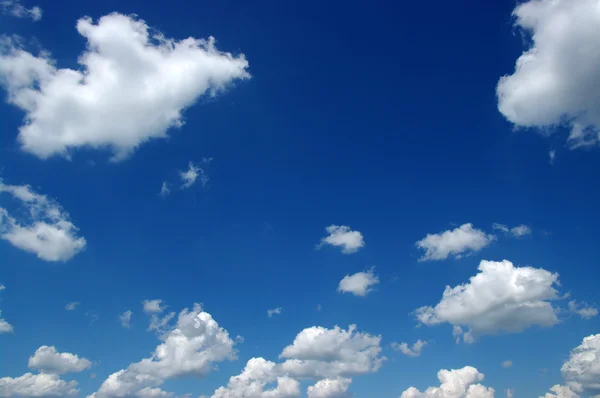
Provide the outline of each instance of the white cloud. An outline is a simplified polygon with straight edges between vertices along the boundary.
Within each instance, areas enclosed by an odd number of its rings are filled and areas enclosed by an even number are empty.
[[[130,310],[128,310],[119,315],[119,319],[121,323],[124,328],[130,328],[131,324],[131,320],[133,312]]]
[[[18,140],[23,150],[44,159],[54,155],[69,156],[70,150],[82,147],[111,149],[113,160],[122,160],[147,140],[167,137],[167,131],[173,127],[180,127],[184,124],[183,112],[204,95],[215,96],[236,80],[249,78],[248,63],[243,54],[237,56],[217,50],[213,37],[203,40],[189,38],[179,41],[171,39],[152,29],[141,19],[114,13],[103,17],[96,23],[87,17],[78,20],[76,26],[78,32],[87,42],[86,49],[78,58],[81,70],[58,69],[47,52],[35,56],[19,47],[15,41],[5,39],[0,52],[0,76],[8,93],[8,101],[26,112],[24,125],[19,130]]]
[[[478,251],[492,243],[496,238],[495,236],[474,228],[471,223],[466,223],[453,230],[449,230],[436,234],[429,234],[423,239],[417,242],[416,245],[419,249],[425,250],[425,254],[420,258],[420,261],[435,260],[445,260],[452,254],[455,258],[459,258],[466,254]]]
[[[203,188],[208,184],[209,178],[204,169],[197,166],[192,162],[189,162],[187,171],[180,171],[179,175],[182,182],[181,188],[184,189],[190,188],[194,184],[199,177]]]
[[[278,308],[270,309],[267,310],[268,317],[272,317],[273,315],[277,315],[281,314],[283,308],[279,307]]]
[[[135,394],[135,397],[140,398],[151,398],[156,397],[165,398],[169,398],[174,396],[174,394],[169,392],[164,391],[159,388],[154,388],[146,387],[139,391]]]
[[[164,332],[169,323],[175,316],[175,312],[170,312],[161,317],[156,314],[152,314],[150,324],[147,330],[150,331],[156,331],[160,333]]]
[[[510,388],[509,388],[505,390],[506,396],[506,398],[513,398],[514,396],[514,390]]]
[[[144,312],[148,314],[158,313],[163,312],[166,307],[162,305],[163,300],[157,299],[153,299],[155,300],[146,300],[142,301],[143,309]]]
[[[563,377],[569,387],[576,393],[592,397],[600,395],[600,334],[586,336],[580,345],[572,350],[569,359],[562,365],[561,372]]]
[[[54,346],[41,346],[36,351],[29,359],[28,368],[35,369],[42,373],[51,374],[61,374],[73,372],[80,372],[87,369],[91,366],[91,362],[84,358],[79,358],[77,355],[69,353],[61,353],[57,352]]]
[[[556,150],[550,150],[549,153],[549,162],[551,165],[555,163],[556,155]]]
[[[441,384],[439,387],[429,387],[426,391],[421,392],[413,386],[403,392],[400,398],[493,398],[495,391],[492,387],[488,388],[478,383],[484,379],[484,374],[480,373],[475,367],[467,366],[461,369],[457,369],[447,370],[443,369],[438,372],[438,378]]]
[[[235,358],[234,343],[230,338],[228,332],[217,324],[211,315],[203,311],[199,304],[195,304],[192,311],[185,309],[180,312],[175,327],[160,336],[162,343],[157,346],[151,357],[129,365],[127,368],[111,374],[103,383],[98,391],[90,397],[96,398],[119,397],[134,395],[146,388],[157,388],[167,380],[187,376],[203,377],[214,369],[216,363],[226,360],[231,360]]]
[[[0,378],[0,396],[5,397],[61,397],[78,395],[77,382],[73,381],[68,382],[60,379],[56,374],[37,374],[27,373],[17,378],[6,377]]]
[[[509,261],[497,262],[482,260],[478,266],[479,273],[471,278],[468,283],[453,287],[447,286],[440,301],[435,307],[425,306],[416,310],[417,319],[424,325],[435,325],[447,322],[455,326],[454,336],[462,334],[464,342],[472,342],[477,336],[502,332],[519,332],[531,326],[552,326],[558,322],[557,313],[559,309],[554,307],[550,302],[560,298],[554,286],[559,284],[558,275],[540,268],[524,267],[516,267]],[[463,334],[461,325],[468,327],[469,331]]]
[[[518,238],[526,235],[531,234],[531,228],[526,225],[521,225],[510,228],[504,224],[494,223],[493,225],[493,229],[499,230],[503,232],[508,235],[512,235],[514,237]]]
[[[379,283],[379,278],[374,273],[374,269],[371,269],[365,272],[359,272],[352,275],[346,275],[339,283],[337,291],[343,293],[350,293],[355,295],[364,297],[373,290],[371,287]]]
[[[568,386],[556,385],[549,389],[553,392],[551,393],[547,393],[543,396],[539,397],[540,398],[579,398],[579,395],[573,392]]]
[[[507,119],[518,127],[534,127],[547,130],[555,126],[566,125],[570,130],[568,144],[573,148],[592,145],[599,143],[600,115],[600,93],[594,89],[600,81],[600,70],[596,67],[600,61],[600,38],[597,34],[597,27],[600,22],[600,11],[596,0],[538,0],[519,3],[513,11],[516,26],[531,36],[531,47],[517,59],[514,74],[500,78],[497,86],[498,108]]]
[[[314,385],[308,387],[307,392],[308,398],[348,398],[353,396],[347,391],[352,381],[353,380],[346,378],[337,378],[335,379],[324,379],[319,381]]]
[[[1,284],[0,285],[0,291],[1,291],[5,290],[5,286]]]
[[[569,311],[580,316],[581,318],[586,319],[590,319],[598,315],[598,308],[590,306],[584,302],[578,304],[576,300],[571,300],[568,304]]]
[[[401,352],[405,355],[411,357],[416,357],[420,356],[422,349],[428,344],[427,341],[423,341],[419,339],[410,348],[406,342],[400,343],[393,342],[391,345],[393,349]]]
[[[19,18],[30,18],[34,21],[38,21],[41,20],[43,12],[39,6],[35,6],[29,9],[25,7],[21,4],[19,0],[0,0],[0,6],[2,9],[3,14],[13,16]]]
[[[160,195],[161,197],[165,197],[169,195],[170,193],[170,185],[167,181],[163,182],[161,186]]]
[[[514,363],[510,360],[505,360],[507,361],[503,361],[501,365],[503,366],[501,367],[507,368],[511,367],[513,364]]]
[[[337,247],[341,247],[343,253],[348,254],[355,253],[361,248],[365,246],[363,235],[358,231],[352,231],[349,226],[329,225],[326,230],[329,235],[323,238],[317,247],[319,248],[326,244]]]
[[[65,306],[65,310],[70,311],[72,311],[76,309],[80,304],[80,302],[76,301],[75,302],[71,302],[69,303]]]
[[[68,213],[57,203],[42,195],[35,193],[29,185],[19,186],[3,184],[0,179],[0,193],[9,193],[26,207],[29,213],[29,217],[19,221],[8,213],[6,209],[0,207],[0,237],[9,242],[14,246],[25,251],[36,254],[38,258],[47,261],[67,261],[84,249],[87,241],[82,237],[77,237],[78,229],[69,219]]]
[[[12,333],[14,330],[13,326],[10,324],[4,319],[0,318],[0,334],[3,333]],[[1,312],[0,310],[0,314],[1,316]]]

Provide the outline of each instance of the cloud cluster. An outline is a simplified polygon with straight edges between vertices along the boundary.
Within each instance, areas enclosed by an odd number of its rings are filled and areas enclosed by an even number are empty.
[[[516,26],[531,38],[531,46],[517,59],[514,74],[501,77],[497,85],[498,109],[505,117],[516,126],[546,129],[565,124],[570,130],[568,142],[571,148],[598,144],[600,137],[600,92],[594,88],[600,83],[600,70],[597,66],[600,61],[600,37],[597,33],[597,28],[600,23],[600,13],[596,0],[537,0],[518,3],[513,12]]]
[[[574,392],[567,386],[558,385],[554,385],[554,386],[550,388],[551,393],[547,393],[543,396],[542,396],[538,398],[580,398],[579,395]]]
[[[584,302],[579,303],[575,300],[571,300],[568,304],[568,308],[570,312],[575,314],[579,316],[584,319],[590,319],[598,315],[599,311],[596,307],[591,306]]]
[[[319,248],[325,245],[329,245],[341,248],[344,254],[349,254],[357,252],[361,248],[365,246],[363,235],[358,231],[351,230],[349,226],[329,225],[326,229],[328,236],[323,238],[317,247]]]
[[[352,275],[346,275],[339,283],[337,291],[343,293],[350,293],[354,295],[363,297],[372,291],[372,286],[373,286],[379,283],[379,278],[374,273],[374,268],[363,272],[359,272]]]
[[[19,18],[30,18],[34,21],[38,21],[41,20],[43,12],[39,6],[35,6],[29,9],[22,5],[19,0],[0,0],[0,6],[3,14],[8,15]]]
[[[478,384],[484,379],[484,374],[480,373],[475,367],[467,366],[461,369],[457,369],[447,370],[443,369],[438,372],[438,378],[441,384],[439,387],[429,387],[423,393],[413,386],[403,392],[400,398],[494,398],[495,389]]]
[[[497,238],[492,234],[487,234],[481,230],[475,229],[471,223],[466,223],[455,229],[436,234],[429,234],[424,238],[416,242],[416,246],[421,249],[426,251],[419,261],[438,260],[444,260],[451,256],[458,258],[480,250],[492,243]]]
[[[308,387],[307,392],[308,398],[349,398],[353,395],[347,391],[352,381],[350,378],[336,378],[334,379],[326,379],[318,381],[315,385]]]
[[[87,41],[86,50],[77,58],[82,70],[58,69],[46,51],[36,56],[24,50],[17,41],[5,38],[0,46],[0,80],[8,92],[8,101],[26,112],[25,121],[19,131],[18,140],[23,150],[44,159],[55,155],[69,156],[69,150],[83,147],[111,149],[114,160],[123,160],[139,146],[150,139],[166,138],[168,129],[184,125],[183,112],[204,95],[214,96],[236,80],[249,78],[248,63],[243,54],[238,56],[217,50],[214,38],[202,39],[189,38],[178,41],[151,29],[145,22],[134,17],[114,13],[100,18],[97,23],[86,17],[77,21],[76,30]]]
[[[507,260],[499,262],[482,260],[478,266],[479,273],[470,278],[469,282],[455,287],[447,286],[439,303],[435,307],[427,306],[416,309],[416,316],[419,322],[425,325],[433,325],[448,323],[454,326],[454,334],[457,339],[461,336],[465,342],[473,342],[477,336],[493,334],[500,332],[519,332],[532,326],[551,326],[558,323],[558,309],[553,306],[551,302],[560,298],[555,286],[559,285],[558,274],[540,268],[526,267],[517,267]],[[462,326],[466,326],[470,330],[463,332]]]
[[[14,217],[4,208],[0,206],[0,237],[9,242],[14,246],[28,252],[36,254],[38,258],[47,261],[67,261],[84,249],[86,245],[86,239],[78,236],[78,229],[69,219],[69,215],[59,204],[45,196],[34,192],[30,186],[26,185],[18,186],[4,184],[0,179],[0,194],[5,193],[10,194],[24,206],[28,213],[28,217],[18,220]]]

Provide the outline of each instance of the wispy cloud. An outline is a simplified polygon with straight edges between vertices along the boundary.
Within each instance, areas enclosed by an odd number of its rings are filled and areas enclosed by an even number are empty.
[[[278,308],[270,309],[267,310],[268,317],[272,317],[273,315],[277,315],[281,314],[283,308],[279,307]]]
[[[19,18],[30,18],[34,21],[38,21],[41,20],[43,12],[41,8],[37,6],[33,6],[32,8],[27,8],[21,4],[18,0],[0,0],[0,6],[2,9],[2,13],[6,15],[10,15]]]
[[[119,318],[121,323],[124,328],[130,328],[131,324],[131,320],[133,312],[130,310],[128,310],[119,315]]]
[[[80,304],[80,302],[78,301],[68,303],[65,307],[65,310],[70,311],[72,311],[76,309]]]

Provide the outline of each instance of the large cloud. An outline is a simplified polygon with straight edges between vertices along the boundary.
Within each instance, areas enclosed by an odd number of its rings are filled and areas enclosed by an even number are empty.
[[[574,392],[590,396],[600,396],[600,334],[586,336],[580,345],[572,350],[569,358],[563,365],[561,369],[563,377],[568,385]]]
[[[478,383],[484,379],[484,374],[480,373],[475,367],[467,366],[461,369],[457,369],[447,370],[443,369],[438,372],[438,378],[441,384],[439,387],[430,387],[422,393],[416,387],[411,387],[403,392],[400,398],[493,398],[495,391],[492,387],[488,388]]]
[[[597,29],[600,24],[600,10],[597,0],[533,0],[519,3],[512,13],[516,19],[516,25],[531,36],[531,47],[518,58],[514,73],[501,78],[497,86],[498,106],[501,113],[516,126],[545,128],[565,124],[570,128],[569,142],[572,148],[599,143],[600,117],[600,92],[596,88],[600,83],[600,36]]]
[[[86,247],[86,240],[78,235],[78,229],[69,219],[69,215],[59,204],[45,196],[34,192],[29,185],[17,186],[4,184],[0,179],[0,194],[8,193],[23,204],[28,211],[29,217],[18,221],[4,208],[0,207],[0,237],[18,248],[35,254],[41,259],[48,261],[67,261]]]
[[[421,240],[416,242],[416,246],[425,251],[424,255],[420,258],[420,261],[435,260],[445,260],[451,255],[459,258],[466,254],[478,251],[487,246],[496,239],[495,235],[489,234],[474,228],[472,224],[466,223],[455,229],[436,234],[429,234]]]
[[[53,374],[62,374],[72,372],[80,372],[91,367],[91,362],[84,358],[79,358],[77,355],[69,353],[61,353],[57,352],[54,346],[42,346],[37,349],[33,356],[29,358],[28,366],[32,369],[36,369],[42,373]]]
[[[87,48],[78,59],[82,70],[58,69],[47,52],[36,56],[22,49],[14,39],[4,39],[0,49],[0,81],[8,92],[8,101],[26,112],[24,125],[19,130],[18,139],[22,149],[44,159],[54,155],[69,156],[69,150],[80,147],[110,148],[116,160],[125,158],[141,144],[153,138],[166,138],[168,128],[183,126],[183,112],[205,94],[213,96],[224,89],[234,80],[248,78],[248,63],[243,54],[238,56],[219,51],[215,46],[214,38],[200,40],[191,37],[180,41],[168,38],[148,27],[145,22],[134,17],[115,13],[102,17],[96,24],[89,18],[81,18],[76,25],[78,33],[87,40]]]
[[[151,357],[129,365],[129,367],[112,374],[103,383],[97,393],[93,394],[94,398],[117,397],[123,397],[135,395],[145,388],[154,388],[163,384],[166,380],[184,376],[190,376],[203,377],[213,369],[216,363],[235,358],[234,343],[225,329],[221,328],[211,315],[203,311],[200,305],[195,304],[192,311],[185,309],[180,312],[175,327],[160,336],[163,341],[155,350]]]
[[[507,260],[499,262],[482,260],[478,268],[479,273],[471,278],[469,282],[455,287],[447,286],[439,303],[435,307],[427,306],[415,310],[418,321],[425,325],[435,325],[448,322],[454,326],[455,335],[462,335],[465,342],[472,342],[476,336],[501,332],[519,332],[531,326],[552,326],[558,322],[557,314],[559,309],[554,307],[550,301],[560,299],[558,292],[555,288],[558,284],[558,274],[539,268],[525,267],[517,267]],[[468,327],[470,331],[463,333],[462,326]]]

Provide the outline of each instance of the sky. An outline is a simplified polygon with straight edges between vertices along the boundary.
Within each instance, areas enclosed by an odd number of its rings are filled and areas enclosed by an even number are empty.
[[[7,397],[398,398],[600,398],[600,294],[597,286],[600,147],[600,7],[597,0],[570,0],[394,2],[234,0],[188,2],[0,0],[0,397]]]

